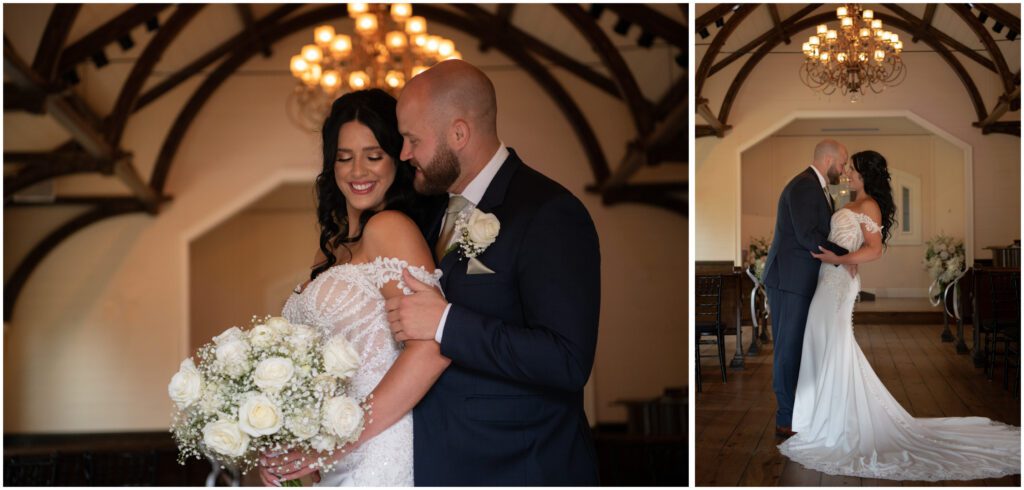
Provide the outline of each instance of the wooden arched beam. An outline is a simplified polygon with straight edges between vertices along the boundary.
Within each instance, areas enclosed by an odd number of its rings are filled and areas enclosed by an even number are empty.
[[[57,65],[60,54],[63,49],[69,33],[82,4],[56,4],[52,11],[42,37],[38,46],[32,66],[33,71],[40,75],[47,83],[55,78]]]
[[[170,44],[175,40],[180,33],[202,8],[203,4],[185,4],[178,6],[167,21],[150,41],[132,69],[122,88],[109,118],[105,130],[105,137],[112,146],[118,147],[129,117],[134,112],[133,107],[146,81]]]
[[[710,69],[713,64],[715,59],[730,36],[740,24],[758,5],[744,4],[737,8],[725,23],[721,30],[715,35],[713,40],[707,51],[702,59],[695,75],[695,96],[699,98],[701,96],[704,83],[708,77]]]
[[[153,188],[162,193],[174,156],[191,122],[219,86],[246,61],[257,52],[259,46],[251,45],[235,52],[209,75],[193,94],[174,122],[157,158],[150,183]],[[568,94],[546,70],[520,48],[505,42],[499,42],[495,47],[505,55],[522,63],[530,74],[552,97],[569,120],[587,155],[598,184],[609,176],[608,166],[592,129]],[[325,6],[302,14],[269,29],[264,36],[265,44],[271,45],[284,37],[302,29],[345,15],[344,11],[332,6]],[[416,11],[428,18],[481,39],[489,37],[483,30],[488,28],[449,11],[429,4],[417,4]],[[533,70],[526,65],[535,65]]]
[[[11,321],[14,307],[20,293],[32,272],[42,261],[45,257],[67,238],[76,232],[92,224],[111,217],[130,213],[143,212],[147,209],[140,201],[129,201],[113,202],[98,206],[82,214],[68,222],[49,234],[33,247],[4,284],[4,322]]]
[[[556,8],[567,18],[588,41],[612,74],[615,81],[626,101],[638,132],[641,137],[649,133],[653,129],[654,123],[650,105],[643,96],[634,76],[618,50],[593,18],[588,14],[578,4],[555,4]]]
[[[766,41],[745,63],[734,79],[727,92],[718,115],[719,119],[723,124],[727,122],[731,107],[738,93],[746,79],[759,62],[782,41],[774,31]],[[986,110],[977,87],[964,67],[944,45],[931,36],[925,35],[922,40],[937,52],[957,74],[971,99],[980,120],[985,118]],[[802,20],[785,28],[792,36],[821,23],[831,21],[834,17],[834,12],[826,12]],[[875,12],[876,17],[884,23],[901,29],[906,32],[913,32],[912,26],[902,19],[882,12]]]
[[[970,7],[965,4],[948,4],[947,6],[951,9],[969,26],[986,48],[995,64],[999,75],[1003,84],[1004,93],[1010,93],[1013,89],[1013,75],[1008,66],[1005,57],[986,27],[984,25],[979,18],[972,14]]]
[[[57,152],[44,154],[4,153],[5,163],[18,162],[25,162],[25,167],[12,176],[4,179],[4,200],[5,204],[11,199],[14,194],[35,184],[58,177],[81,173],[93,173],[98,172],[106,174],[113,173],[114,164],[111,160],[97,159],[81,151]]]
[[[135,27],[156,16],[164,9],[171,5],[165,4],[139,3],[131,7],[83,37],[68,46],[61,52],[57,68],[57,74],[61,75],[73,69],[75,65],[85,60]]]
[[[759,46],[773,35],[778,35],[780,31],[785,32],[785,26],[794,24],[807,15],[811,13],[823,4],[818,3],[807,5],[781,22],[778,29],[770,29],[763,34],[727,56],[720,61],[713,64],[707,76],[709,78],[722,69],[738,59],[749,54],[753,49]]]

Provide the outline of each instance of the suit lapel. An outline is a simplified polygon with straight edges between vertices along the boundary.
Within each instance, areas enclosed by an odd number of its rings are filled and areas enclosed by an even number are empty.
[[[512,148],[508,148],[509,155],[495,175],[476,208],[483,212],[490,213],[501,206],[505,197],[511,179],[522,163]],[[456,270],[466,271],[465,261],[460,250],[456,248],[443,257],[440,261],[439,266],[443,273],[442,280],[442,288],[446,288],[448,280]],[[440,219],[432,232],[432,242],[436,243],[440,229]]]

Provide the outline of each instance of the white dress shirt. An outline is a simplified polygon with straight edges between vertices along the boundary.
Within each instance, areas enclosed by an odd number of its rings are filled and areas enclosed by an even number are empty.
[[[478,174],[466,187],[462,192],[461,196],[466,199],[475,207],[479,204],[493,179],[509,155],[509,151],[503,143],[501,143],[496,153]],[[438,325],[434,339],[440,345],[449,310],[451,306],[450,302],[445,309]],[[442,221],[441,229],[444,230],[444,222]],[[455,240],[455,234],[453,233],[452,240]],[[456,195],[449,192],[450,197]],[[450,243],[444,248],[447,249]]]

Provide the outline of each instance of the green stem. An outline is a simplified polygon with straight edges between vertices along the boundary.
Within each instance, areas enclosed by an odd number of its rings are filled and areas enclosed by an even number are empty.
[[[304,486],[300,479],[294,479],[290,480],[287,480],[281,481],[281,486],[284,487],[302,487]]]

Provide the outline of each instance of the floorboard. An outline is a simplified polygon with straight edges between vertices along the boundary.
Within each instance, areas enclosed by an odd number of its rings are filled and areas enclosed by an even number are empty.
[[[704,486],[1020,486],[1020,475],[1015,475],[997,479],[940,482],[898,481],[824,475],[790,461],[778,452],[774,429],[775,400],[771,387],[772,349],[769,343],[755,356],[747,356],[744,370],[729,369],[727,383],[721,383],[714,346],[702,346],[703,392],[696,395],[696,485]],[[988,380],[982,369],[974,367],[969,356],[956,354],[954,344],[941,342],[942,325],[892,324],[881,325],[855,325],[855,338],[880,379],[904,408],[916,417],[983,416],[1020,426],[1020,401],[1013,398],[1002,386],[1002,366],[997,369],[993,380]],[[727,360],[731,360],[735,349],[735,337],[726,337]]]

